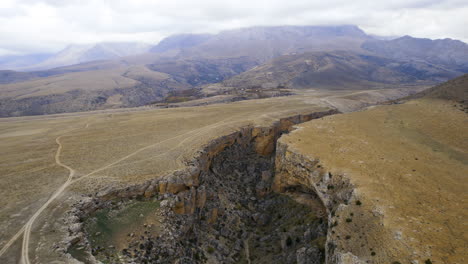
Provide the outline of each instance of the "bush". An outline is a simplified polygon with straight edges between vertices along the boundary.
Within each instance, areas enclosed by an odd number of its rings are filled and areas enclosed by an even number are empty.
[[[214,253],[215,249],[212,247],[208,247],[207,250],[208,253],[210,254]]]
[[[352,222],[352,219],[350,218],[346,218],[346,222],[348,223]]]
[[[428,258],[425,262],[425,264],[432,264],[432,261],[429,259]]]
[[[291,237],[289,235],[286,241],[286,244],[288,247],[292,245],[293,242]]]
[[[359,205],[363,205],[362,204],[360,200],[357,200],[356,203],[356,205],[361,206]]]

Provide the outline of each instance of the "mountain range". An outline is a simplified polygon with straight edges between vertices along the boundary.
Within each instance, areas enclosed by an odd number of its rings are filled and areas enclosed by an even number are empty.
[[[355,25],[338,26],[292,26],[256,27],[225,31],[215,34],[186,34],[171,36],[153,46],[135,43],[103,43],[94,45],[72,46],[39,62],[22,68],[43,70],[21,72],[8,70],[0,71],[0,116],[32,115],[139,106],[157,102],[165,102],[168,96],[180,91],[199,97],[230,93],[236,94],[245,89],[267,90],[276,89],[333,89],[377,89],[402,86],[425,86],[439,83],[468,72],[468,44],[452,39],[436,40],[415,38],[408,36],[387,40],[370,36]]]
[[[143,43],[121,42],[104,42],[106,43],[88,44],[78,45],[80,44],[69,45],[64,49],[55,54],[36,54],[17,56],[6,56],[0,57],[0,69],[9,70],[20,70],[24,71],[45,70],[53,68],[78,64],[91,61],[116,59],[118,58],[147,52],[151,47],[151,45]]]
[[[385,87],[389,88],[398,85],[432,84],[459,76],[459,72],[435,66],[424,61],[416,62],[407,62],[378,56],[345,51],[334,51],[330,52],[312,52],[300,54],[280,56],[271,61],[216,84],[205,87],[211,90],[215,87],[222,90],[257,89],[273,89],[278,88],[305,89],[311,88],[316,89],[340,90],[345,89],[360,89],[380,87]]]

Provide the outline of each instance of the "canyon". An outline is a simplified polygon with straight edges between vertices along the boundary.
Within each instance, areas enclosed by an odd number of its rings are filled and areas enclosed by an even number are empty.
[[[143,184],[102,193],[75,206],[72,219],[79,220],[70,225],[78,226],[67,241],[79,241],[74,247],[80,248],[80,256],[90,260],[148,263],[410,263],[446,262],[463,264],[465,241],[462,234],[453,233],[449,230],[463,230],[460,220],[465,186],[458,184],[467,171],[462,132],[467,128],[456,124],[466,124],[465,109],[448,101],[423,97],[422,99],[375,107],[359,112],[340,114],[335,110],[281,119],[269,127],[244,127],[240,130],[210,142],[190,164],[189,168]],[[144,223],[152,217],[141,215],[145,221],[138,223],[144,227],[132,229],[141,231],[124,234],[125,239],[111,239],[106,243],[98,242],[102,229],[96,228],[97,214],[114,215],[140,203],[156,204],[156,214],[160,222]],[[354,129],[367,131],[366,138],[354,138],[362,133]],[[427,167],[428,160],[439,160],[436,166]],[[433,189],[435,183],[438,187],[437,193],[424,191]],[[445,130],[448,126],[451,134],[448,141]],[[462,199],[459,203],[452,200],[457,196]],[[414,149],[409,153],[403,154],[408,147]],[[402,148],[396,141],[406,142]],[[422,225],[430,227],[414,231]],[[432,127],[435,119],[440,126]],[[119,241],[121,245],[108,244]],[[385,139],[380,138],[384,130]],[[387,127],[382,131],[381,124]]]
[[[195,226],[199,236],[206,238],[198,251],[183,253],[189,256],[250,260],[266,254],[281,254],[281,259],[297,260],[297,253],[307,260],[307,254],[325,256],[324,241],[326,218],[323,205],[312,193],[290,192],[285,195],[271,192],[275,171],[274,159],[275,142],[281,133],[289,131],[293,125],[327,114],[354,111],[376,103],[401,97],[410,94],[406,88],[368,91],[305,91],[300,96],[296,95],[230,103],[162,109],[140,108],[32,117],[0,119],[2,154],[5,166],[1,167],[3,183],[2,191],[7,199],[2,201],[0,213],[1,229],[0,260],[7,263],[29,258],[30,263],[45,263],[56,261],[71,263],[78,261],[84,250],[96,254],[99,260],[101,251],[96,249],[102,239],[112,241],[115,234],[96,230],[102,223],[119,228],[125,226],[115,237],[119,242],[108,246],[130,250],[129,238],[140,238],[145,232],[166,230],[179,239],[188,234],[178,227]],[[227,249],[239,244],[239,239],[253,246],[246,247],[242,241],[241,249],[251,248],[247,258],[245,250],[237,250],[238,255],[227,256],[216,251],[217,247]],[[221,235],[212,237],[215,232],[222,232],[222,224],[232,228],[240,238],[221,242]],[[204,204],[196,197],[203,197],[204,188],[208,196],[202,209],[192,204]],[[167,249],[178,250],[185,247],[173,242]],[[80,210],[90,204],[93,210],[81,215]],[[275,235],[264,240],[260,237],[267,231]],[[229,188],[220,179],[229,182],[234,191],[228,192]],[[221,204],[215,198],[217,193],[224,197]],[[208,150],[207,160],[203,161],[203,150]],[[262,223],[264,231],[253,232]],[[123,197],[113,201],[113,193]],[[89,235],[74,236],[86,230]],[[314,245],[305,245],[306,241],[313,241]],[[202,185],[206,187],[199,190],[194,187]],[[141,252],[136,257],[147,257]],[[231,237],[234,233],[222,234]],[[76,259],[66,252],[73,253]]]

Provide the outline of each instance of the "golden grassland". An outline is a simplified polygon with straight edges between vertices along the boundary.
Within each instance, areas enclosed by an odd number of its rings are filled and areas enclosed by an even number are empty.
[[[0,202],[0,246],[4,245],[25,223],[29,218],[68,177],[68,171],[56,164],[54,158],[57,148],[56,138],[60,136],[62,147],[60,161],[76,170],[75,179],[81,180],[72,184],[69,189],[90,192],[107,186],[111,183],[134,183],[159,176],[184,166],[184,161],[191,158],[198,149],[212,139],[249,124],[260,124],[300,113],[325,110],[327,107],[305,102],[300,98],[292,98],[287,100],[277,99],[234,103],[193,108],[179,108],[129,112],[101,113],[93,114],[88,113],[68,115],[27,118],[9,118],[0,120],[0,161],[1,193],[4,198]],[[80,179],[87,175],[86,179]]]
[[[57,224],[61,216],[68,208],[64,203],[72,195],[93,193],[109,186],[134,184],[162,176],[185,166],[185,162],[192,159],[198,150],[211,140],[249,125],[268,126],[283,117],[328,110],[334,107],[344,110],[350,110],[346,107],[352,100],[354,109],[383,99],[401,96],[401,90],[396,89],[392,92],[387,90],[384,97],[376,94],[357,99],[343,101],[342,97],[349,94],[361,94],[369,92],[336,92],[328,93],[309,91],[300,95],[204,106],[161,109],[122,110],[30,117],[10,118],[0,119],[0,189],[3,198],[0,202],[0,249],[24,226],[30,218],[67,179],[70,172],[55,161],[59,141],[62,147],[58,157],[61,163],[67,165],[75,171],[72,182],[58,198],[42,213],[32,228],[30,247],[30,255],[46,257],[51,261],[58,256],[50,251],[50,242],[59,236]],[[17,253],[16,248],[10,248],[6,262],[16,259]]]
[[[466,113],[455,107],[452,102],[433,99],[418,99],[404,104],[379,106],[360,112],[331,116],[301,124],[298,129],[280,139],[296,152],[311,158],[319,159],[321,164],[334,175],[346,175],[355,186],[355,192],[362,203],[361,212],[371,217],[360,219],[375,219],[371,215],[382,215],[383,230],[360,230],[354,219],[352,223],[340,223],[334,236],[349,234],[348,241],[343,242],[344,252],[348,251],[362,257],[370,247],[375,254],[371,259],[377,263],[405,262],[416,259],[423,264],[428,258],[434,263],[466,263],[467,257],[468,236],[466,232],[468,176],[468,119]],[[370,241],[381,241],[373,245],[369,245]],[[340,215],[341,218],[350,216]]]

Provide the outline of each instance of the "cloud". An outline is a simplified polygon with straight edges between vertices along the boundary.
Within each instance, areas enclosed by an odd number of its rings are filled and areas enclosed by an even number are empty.
[[[228,0],[224,1],[214,0],[174,0],[170,1],[148,0],[1,0],[0,5],[0,52],[5,50],[11,53],[52,52],[60,49],[71,43],[83,44],[105,41],[134,41],[154,43],[169,35],[179,33],[215,33],[222,30],[259,25],[302,25],[355,24],[372,34],[397,36],[404,35],[433,38],[455,38],[468,42],[468,32],[464,28],[468,23],[468,2],[464,0],[400,0],[388,1],[362,0],[288,0]]]

